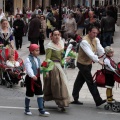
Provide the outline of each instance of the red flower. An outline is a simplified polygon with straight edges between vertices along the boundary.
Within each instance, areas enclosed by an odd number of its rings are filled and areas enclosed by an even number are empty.
[[[44,61],[41,65],[43,67],[47,67],[48,65],[48,63]]]

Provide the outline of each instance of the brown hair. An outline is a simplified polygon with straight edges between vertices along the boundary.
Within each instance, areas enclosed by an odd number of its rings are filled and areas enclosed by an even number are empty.
[[[7,19],[2,19],[1,22],[1,24],[5,21],[9,22],[8,21]]]

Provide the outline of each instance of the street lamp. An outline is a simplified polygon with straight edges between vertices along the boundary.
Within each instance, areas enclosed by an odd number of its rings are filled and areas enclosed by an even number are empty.
[[[62,0],[59,0],[59,25],[58,29],[61,30],[62,20],[62,9],[61,8]]]

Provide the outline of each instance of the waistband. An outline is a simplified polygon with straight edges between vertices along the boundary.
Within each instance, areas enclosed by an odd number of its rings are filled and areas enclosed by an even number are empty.
[[[51,60],[54,62],[60,62],[60,60]]]

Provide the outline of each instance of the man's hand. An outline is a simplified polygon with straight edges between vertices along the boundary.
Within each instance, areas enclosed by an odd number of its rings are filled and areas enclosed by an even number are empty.
[[[19,26],[16,26],[16,30],[18,27]]]
[[[98,62],[100,65],[104,65],[104,63],[102,61],[98,61]]]
[[[37,77],[35,76],[31,78],[34,80],[37,81]]]

